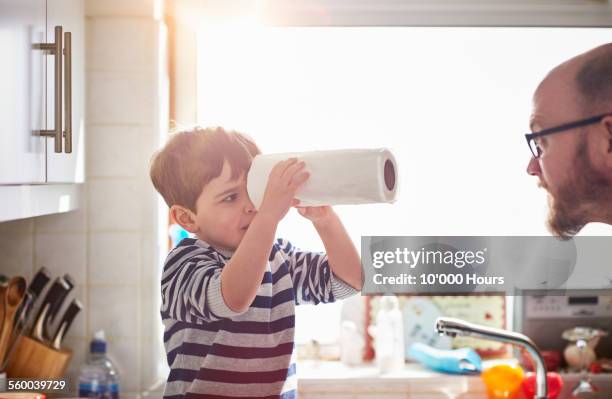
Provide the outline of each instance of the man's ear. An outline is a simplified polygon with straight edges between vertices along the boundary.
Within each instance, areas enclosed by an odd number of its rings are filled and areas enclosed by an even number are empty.
[[[612,115],[608,116],[606,116],[602,121],[603,124],[606,132],[607,132],[608,146],[608,152],[612,157]]]
[[[604,128],[604,142],[606,143],[607,149],[605,163],[607,170],[612,173],[612,114],[603,118],[601,122]]]
[[[179,205],[173,205],[170,209],[170,213],[173,219],[183,228],[187,231],[194,234],[198,232],[198,227],[195,221],[195,217],[194,213],[190,210],[186,208]]]

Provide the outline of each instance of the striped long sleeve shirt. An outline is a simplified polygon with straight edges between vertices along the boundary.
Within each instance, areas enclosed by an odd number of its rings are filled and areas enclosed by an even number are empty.
[[[297,398],[297,382],[294,345],[295,305],[328,303],[351,296],[358,291],[334,275],[329,266],[326,254],[300,251],[285,240],[277,239],[272,248],[261,284],[251,305],[245,312],[235,312],[226,305],[221,294],[220,273],[232,254],[217,250],[202,240],[186,237],[168,255],[164,267],[161,284],[162,303],[161,316],[165,328],[164,343],[170,370],[164,393],[164,399],[195,398]]]

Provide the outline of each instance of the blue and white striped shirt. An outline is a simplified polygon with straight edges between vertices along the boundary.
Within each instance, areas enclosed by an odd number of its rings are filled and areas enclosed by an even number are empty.
[[[225,303],[221,294],[220,276],[223,266],[229,261],[231,254],[221,252],[200,239],[185,238],[168,254],[162,275],[161,288],[162,297],[161,314],[165,328],[164,341],[170,371],[164,394],[164,399],[193,398],[297,398],[297,383],[294,346],[295,305],[327,303],[348,297],[359,292],[331,273],[326,254],[300,251],[285,240],[277,239],[272,248],[261,284],[250,307],[242,313],[231,310]]]

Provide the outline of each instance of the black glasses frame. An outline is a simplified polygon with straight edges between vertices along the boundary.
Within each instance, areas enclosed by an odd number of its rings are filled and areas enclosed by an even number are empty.
[[[612,115],[612,113],[607,113],[560,125],[550,128],[542,130],[538,132],[525,134],[526,141],[534,158],[539,158],[540,154],[539,148],[534,139],[544,136],[561,132],[572,129],[578,127],[594,124],[600,122],[603,118],[607,116]]]

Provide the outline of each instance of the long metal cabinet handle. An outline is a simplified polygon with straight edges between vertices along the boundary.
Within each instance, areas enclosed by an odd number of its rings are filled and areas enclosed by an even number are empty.
[[[65,142],[64,153],[72,153],[72,81],[71,48],[71,32],[66,32],[64,35],[64,46],[65,44],[64,53],[65,58],[64,67],[64,86],[65,122]]]
[[[56,26],[54,30],[55,38],[55,43],[37,43],[33,44],[33,48],[46,51],[55,55],[54,86],[54,108],[55,114],[54,129],[34,131],[37,135],[48,137],[55,137],[55,152],[58,153],[62,152],[62,82],[62,26]]]

